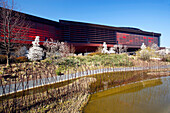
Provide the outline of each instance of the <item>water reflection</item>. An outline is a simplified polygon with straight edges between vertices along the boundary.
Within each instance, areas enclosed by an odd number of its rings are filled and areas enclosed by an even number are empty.
[[[119,87],[108,90],[94,94],[93,94],[89,103],[85,108],[84,112],[87,113],[134,113],[170,113],[170,77],[164,77],[164,78],[140,82]]]

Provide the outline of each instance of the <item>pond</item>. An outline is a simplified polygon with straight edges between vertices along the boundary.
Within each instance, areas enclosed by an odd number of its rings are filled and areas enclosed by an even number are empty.
[[[162,78],[143,81],[125,85],[116,87],[111,89],[96,93],[92,95],[90,100],[87,105],[84,109],[83,113],[170,113],[170,77],[162,77]]]

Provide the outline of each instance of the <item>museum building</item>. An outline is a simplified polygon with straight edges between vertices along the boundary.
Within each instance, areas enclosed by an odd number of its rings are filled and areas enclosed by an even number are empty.
[[[116,45],[126,45],[128,49],[128,51],[134,51],[139,49],[142,44],[143,43],[148,46],[154,43],[156,43],[159,47],[160,45],[160,38],[161,34],[159,33],[150,32],[141,30],[137,28],[125,27],[116,27],[103,25],[88,23],[72,21],[64,20],[59,20],[59,22],[50,20],[43,18],[37,17],[32,15],[24,14],[26,17],[26,21],[30,22],[30,27],[25,39],[24,41],[23,39],[17,42],[21,43],[31,45],[33,40],[35,39],[35,36],[40,36],[40,44],[42,45],[44,41],[51,38],[55,40],[66,42],[69,44],[71,44],[75,47],[76,53],[80,53],[91,52],[96,51],[97,47],[102,46],[103,42],[107,42],[106,43],[108,47],[112,47]],[[0,42],[2,39],[3,35],[1,34]]]

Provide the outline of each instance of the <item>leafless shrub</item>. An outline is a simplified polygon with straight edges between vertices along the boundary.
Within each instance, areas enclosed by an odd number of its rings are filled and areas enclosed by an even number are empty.
[[[73,45],[69,45],[69,44],[65,42],[61,42],[57,41],[56,43],[53,39],[50,39],[50,41],[47,40],[43,45],[45,46],[46,50],[45,50],[47,58],[48,57],[54,56],[58,55],[62,57],[65,57],[70,55],[75,52],[75,47]]]
[[[102,51],[103,47],[101,46],[99,46],[96,51],[96,52],[101,53],[102,53]]]
[[[113,50],[120,54],[120,53],[127,52],[127,46],[125,45],[118,44],[120,45],[114,45]]]
[[[145,60],[151,60],[149,59],[155,55],[155,51],[149,47],[146,48],[136,52],[137,55],[140,59]]]
[[[155,50],[156,52],[159,48],[158,45],[154,43],[151,45],[151,49]]]
[[[47,38],[46,42],[43,43],[45,44],[43,44],[46,49],[45,48],[46,56],[47,57],[55,56],[59,51],[60,42],[57,41],[56,43],[51,37],[49,41]]]
[[[26,56],[26,55],[28,52],[28,50],[26,46],[23,46],[19,48],[18,49],[15,53],[16,56],[18,57],[22,56]]]

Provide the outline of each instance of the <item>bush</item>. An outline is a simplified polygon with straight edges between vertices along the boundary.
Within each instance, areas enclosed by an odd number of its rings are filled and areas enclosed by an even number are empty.
[[[127,54],[105,54],[103,55],[86,56],[86,58],[85,56],[86,62],[85,61],[86,65],[88,62],[90,66],[93,62],[95,66],[96,65],[100,65],[100,64],[104,66],[111,66],[113,65],[118,66],[123,66],[121,65],[126,66],[124,65],[128,66],[132,66],[134,64],[127,59],[128,58]]]
[[[102,53],[103,47],[101,46],[99,46],[96,51],[97,52]]]
[[[162,61],[169,62],[170,62],[170,55],[165,55],[162,59]]]
[[[142,60],[150,60],[151,57],[155,56],[155,51],[149,47],[147,47],[147,48],[136,52],[137,56]]]
[[[50,58],[46,58],[46,59],[40,61],[43,63],[45,63],[52,64],[53,62]]]
[[[6,64],[7,62],[7,55],[0,55],[0,64]],[[10,59],[10,63],[11,63],[15,62],[16,58],[15,56],[11,56]]]
[[[127,54],[104,54],[100,55],[86,56],[67,57],[61,58],[62,59],[55,60],[55,64],[59,67],[58,68],[56,71],[57,76],[59,72],[63,72],[64,70],[68,69],[68,68],[85,66],[89,68],[92,68],[96,66],[132,66],[133,64],[132,62],[128,60],[128,58]]]
[[[93,53],[88,54],[88,56],[100,55],[104,55],[104,53],[97,52],[93,52]]]
[[[61,75],[61,71],[62,70],[58,69],[56,71],[55,69],[56,75]]]
[[[56,64],[62,66],[63,66],[66,67],[64,66],[74,67],[78,65],[79,65],[79,60],[73,57],[64,57],[64,58],[57,61]]]
[[[5,55],[0,55],[0,64],[5,64],[7,60],[7,56]]]
[[[29,61],[27,57],[23,56],[19,57],[18,57],[14,60],[17,60],[15,61],[21,63],[24,62],[28,62]]]
[[[11,56],[10,59],[10,63],[14,63],[17,62],[18,63],[27,62],[30,61],[26,58],[28,57],[23,56],[19,57]],[[6,64],[7,62],[7,56],[5,55],[0,55],[0,64]]]

